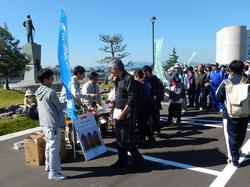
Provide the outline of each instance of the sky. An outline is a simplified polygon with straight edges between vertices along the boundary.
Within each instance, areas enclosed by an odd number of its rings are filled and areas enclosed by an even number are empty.
[[[21,41],[21,46],[26,43],[26,35],[22,24],[26,16],[30,13],[35,29],[35,42],[42,45],[42,57],[41,62],[43,67],[57,65],[57,54],[58,32],[60,17],[60,8],[64,7],[68,17],[68,25],[70,62],[72,66],[80,64],[87,67],[96,66],[98,60],[102,59],[106,54],[98,49],[104,45],[99,39],[99,33],[112,34],[121,33],[124,38],[124,43],[128,45],[126,50],[131,54],[123,61],[144,62],[152,63],[152,38],[150,18],[154,15],[157,19],[155,25],[155,38],[164,38],[164,42],[162,52],[162,61],[166,61],[175,46],[180,62],[186,62],[195,50],[197,54],[193,61],[207,63],[215,62],[215,52],[216,32],[225,26],[240,25],[250,26],[250,19],[249,14],[250,4],[250,0],[0,0],[0,26],[7,24],[11,33]]]

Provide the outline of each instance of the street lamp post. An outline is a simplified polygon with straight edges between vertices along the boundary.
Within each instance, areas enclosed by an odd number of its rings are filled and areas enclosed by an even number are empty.
[[[156,21],[156,17],[154,15],[153,18],[152,16],[150,20],[152,24],[152,53],[153,65],[154,67],[155,61],[155,53],[154,55],[155,51],[154,36],[154,25]]]

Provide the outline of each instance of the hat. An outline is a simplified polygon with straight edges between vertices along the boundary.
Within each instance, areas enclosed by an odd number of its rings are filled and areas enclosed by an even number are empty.
[[[108,67],[111,69],[112,68],[117,68],[123,71],[125,70],[123,62],[119,59],[115,58],[116,59],[111,60],[109,64],[108,63]]]
[[[169,71],[174,71],[174,67],[172,65],[169,69]]]
[[[181,67],[180,64],[176,63],[175,62],[174,68],[180,68]]]
[[[26,90],[25,96],[32,96],[33,94],[31,90]]]

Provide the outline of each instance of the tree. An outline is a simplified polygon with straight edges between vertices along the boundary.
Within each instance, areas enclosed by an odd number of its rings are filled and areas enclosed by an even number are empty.
[[[100,34],[99,37],[100,41],[104,42],[106,44],[104,47],[100,48],[100,50],[105,52],[109,54],[109,56],[107,56],[98,62],[101,63],[107,63],[114,58],[117,58],[122,59],[128,56],[129,54],[129,53],[125,51],[127,46],[126,44],[122,44],[123,40],[123,36],[121,34],[117,34],[113,35],[114,36],[104,34]]]
[[[172,54],[169,55],[169,59],[164,66],[165,71],[166,70],[173,66],[174,64],[178,63],[178,61],[179,55],[178,57],[175,49],[174,47],[172,53]]]
[[[29,59],[26,55],[21,52],[21,48],[19,46],[20,41],[14,37],[12,35],[9,31],[7,26],[5,23],[4,27],[0,26],[0,76],[6,77],[5,78],[5,88],[9,90],[9,79],[8,81],[9,76],[17,74],[22,73],[25,71],[26,67],[27,63],[28,65],[30,61]]]

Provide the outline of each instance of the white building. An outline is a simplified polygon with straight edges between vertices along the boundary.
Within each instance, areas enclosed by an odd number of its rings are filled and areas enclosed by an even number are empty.
[[[250,59],[250,37],[250,32],[248,31],[246,26],[231,26],[229,27],[225,27],[220,30],[216,33],[216,61],[220,64],[228,64],[232,61],[235,60],[239,60],[246,61],[249,57]]]

